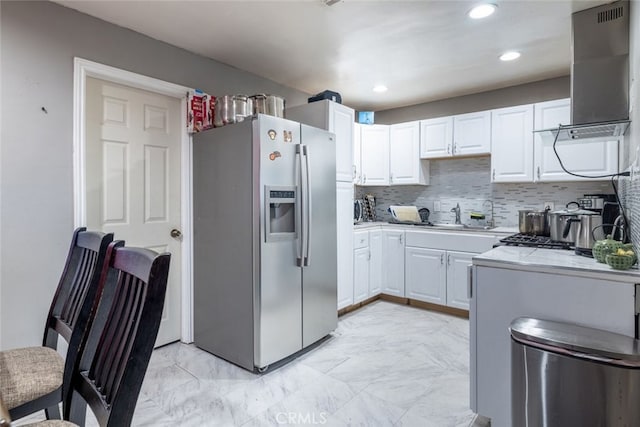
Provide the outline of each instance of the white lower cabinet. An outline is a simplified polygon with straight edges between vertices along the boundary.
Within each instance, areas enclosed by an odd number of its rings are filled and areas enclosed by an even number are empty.
[[[468,268],[472,263],[472,258],[475,254],[473,253],[450,251],[447,254],[447,271],[446,288],[447,290],[446,305],[452,307],[467,310],[469,310],[468,285]]]
[[[446,303],[446,268],[444,264],[445,251],[425,248],[407,247],[405,253],[405,275],[406,297],[431,303],[445,305]]]
[[[469,301],[467,295],[467,269],[475,253],[471,253],[414,247],[407,247],[405,252],[406,256],[406,297],[417,300],[467,310],[469,309]]]
[[[382,287],[382,293],[395,296],[405,297],[405,265],[404,234],[404,230],[395,230],[391,229],[382,231],[384,262],[382,266],[382,276],[383,280]]]
[[[368,245],[367,247],[356,249],[354,251],[354,287],[353,300],[355,304],[363,301],[368,297],[370,275],[369,272],[370,259],[371,257]]]
[[[380,294],[382,281],[382,232],[379,228],[374,230],[360,230],[355,232],[353,242],[354,246],[353,257],[353,304],[359,303],[370,297]]]
[[[382,265],[383,261],[382,250],[382,230],[371,230],[369,233],[369,248],[371,256],[370,255],[369,272],[369,289],[368,296],[371,297],[380,294],[382,290]]]

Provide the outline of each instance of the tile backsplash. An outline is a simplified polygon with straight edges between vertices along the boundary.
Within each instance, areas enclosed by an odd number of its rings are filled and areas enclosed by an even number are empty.
[[[470,212],[479,212],[485,214],[487,222],[491,220],[491,205],[488,201],[493,201],[493,209],[495,225],[509,227],[518,225],[518,209],[543,209],[544,202],[553,202],[556,209],[560,209],[568,202],[573,201],[585,194],[613,192],[609,181],[598,181],[539,183],[516,183],[502,184],[490,182],[490,157],[474,157],[458,159],[432,160],[430,164],[430,186],[401,186],[367,187],[356,186],[356,198],[369,193],[376,197],[376,213],[379,220],[387,221],[391,219],[387,209],[391,205],[414,205],[428,208],[431,212],[430,221],[435,222],[454,222],[455,216],[451,209],[459,203],[461,210],[461,218],[463,223],[475,225],[484,225],[486,221],[470,219]],[[441,211],[434,211],[434,202],[439,202]]]

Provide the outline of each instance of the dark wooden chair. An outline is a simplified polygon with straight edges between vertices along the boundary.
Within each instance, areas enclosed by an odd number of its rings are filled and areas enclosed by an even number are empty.
[[[68,396],[69,400],[64,406],[64,418],[78,425],[84,425],[87,403],[92,410],[101,426],[122,427],[130,425],[144,377],[159,329],[164,304],[170,261],[170,253],[158,254],[148,249],[124,247],[122,242],[114,242],[109,245],[106,262],[101,276],[102,297],[97,308],[95,319],[88,332],[88,336],[80,351],[79,363],[73,374],[72,391]]]
[[[4,403],[9,410],[10,418],[17,419],[42,409],[46,410],[47,418],[60,418],[58,403],[64,400],[69,392],[73,367],[77,364],[78,352],[84,338],[86,329],[92,319],[91,315],[100,282],[101,269],[104,262],[108,245],[113,241],[113,234],[86,231],[86,228],[77,228],[74,232],[66,262],[46,320],[42,347],[31,347],[0,351],[0,387]],[[65,360],[57,351],[58,339],[59,335],[67,342],[68,347]]]

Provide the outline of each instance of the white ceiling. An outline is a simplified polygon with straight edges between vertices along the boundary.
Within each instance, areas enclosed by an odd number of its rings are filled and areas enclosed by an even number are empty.
[[[329,88],[342,94],[344,103],[361,110],[381,110],[525,83],[570,74],[570,13],[608,2],[591,0],[496,0],[499,7],[495,14],[485,20],[472,20],[465,15],[477,1],[458,0],[386,1],[346,0],[328,7],[322,0],[256,1],[75,1],[59,0],[60,4],[253,73],[308,93],[317,93]],[[506,63],[497,59],[505,50],[517,50],[523,53],[520,59]],[[382,82],[390,89],[385,94],[373,93],[372,86]]]

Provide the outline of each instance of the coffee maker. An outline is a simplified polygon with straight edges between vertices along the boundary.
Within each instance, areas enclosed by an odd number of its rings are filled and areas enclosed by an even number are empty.
[[[606,235],[612,234],[615,239],[619,235],[621,239],[621,231],[618,229],[614,229],[613,225],[621,213],[620,207],[617,202],[615,194],[585,194],[583,198],[579,198],[577,201],[581,209],[589,210],[601,214],[603,227],[603,233]]]

